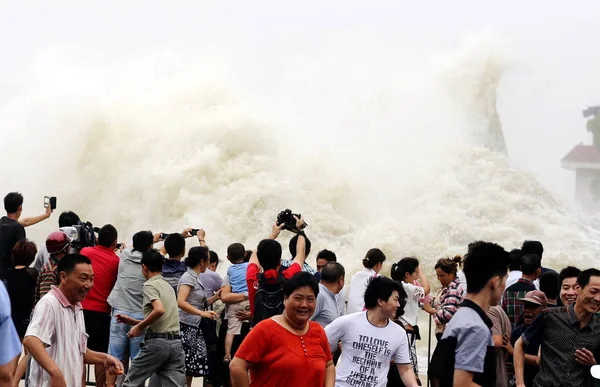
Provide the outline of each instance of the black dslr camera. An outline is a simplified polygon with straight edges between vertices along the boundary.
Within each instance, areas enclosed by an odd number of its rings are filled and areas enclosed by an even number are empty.
[[[280,212],[277,217],[277,225],[285,224],[284,225],[283,229],[296,233],[299,233],[304,228],[308,226],[305,222],[301,229],[296,229],[296,221],[294,218],[294,216],[301,218],[301,214],[294,214],[289,208]]]

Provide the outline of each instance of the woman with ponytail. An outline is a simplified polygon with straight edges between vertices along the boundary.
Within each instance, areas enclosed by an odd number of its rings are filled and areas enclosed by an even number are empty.
[[[188,268],[179,281],[177,296],[178,305],[180,309],[179,314],[181,339],[185,355],[185,363],[187,382],[188,387],[191,387],[192,377],[209,377],[209,372],[206,343],[201,328],[201,318],[215,320],[218,316],[216,312],[207,310],[207,306],[215,302],[219,297],[218,293],[210,298],[206,298],[206,291],[199,279],[199,274],[204,273],[209,265],[210,255],[208,247],[204,246],[198,246],[190,249],[184,265]]]
[[[423,309],[432,316],[436,325],[435,335],[439,342],[446,325],[456,312],[466,293],[466,287],[458,280],[457,272],[462,260],[461,256],[457,256],[452,259],[448,258],[443,258],[438,260],[435,266],[436,275],[442,287],[437,293],[434,299],[433,306],[426,303]]]
[[[348,295],[347,314],[355,313],[364,311],[364,294],[370,279],[378,276],[383,266],[383,263],[386,259],[385,254],[380,249],[374,248],[368,251],[362,262],[364,267],[364,270],[358,272],[352,276],[349,288]]]
[[[419,332],[418,324],[419,302],[428,295],[430,291],[430,287],[426,276],[421,273],[419,266],[419,260],[413,257],[408,257],[402,259],[392,266],[391,275],[392,279],[401,283],[407,295],[406,304],[403,315],[398,318],[403,325],[406,331],[408,339],[413,369],[418,379],[418,367],[416,349],[416,341],[421,339]],[[423,286],[419,286],[413,285],[416,281]]]

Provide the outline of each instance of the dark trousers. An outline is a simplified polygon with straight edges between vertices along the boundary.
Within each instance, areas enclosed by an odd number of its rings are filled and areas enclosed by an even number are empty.
[[[185,356],[181,340],[171,340],[156,338],[147,340],[143,343],[140,353],[132,362],[128,375],[125,380],[124,387],[134,387],[142,385],[155,373],[158,381],[162,387],[180,387],[186,385],[185,370]]]
[[[211,380],[213,387],[231,387],[229,369],[229,365],[222,362],[225,355],[225,337],[227,333],[227,320],[223,319],[219,330],[218,341],[215,356],[209,358],[212,374]],[[242,324],[241,334],[234,337],[231,354],[235,357],[235,353],[250,330],[250,325],[247,321]]]

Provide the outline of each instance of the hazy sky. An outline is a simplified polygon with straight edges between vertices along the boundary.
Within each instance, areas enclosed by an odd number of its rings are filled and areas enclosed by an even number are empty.
[[[7,100],[20,87],[14,80],[22,67],[30,65],[39,53],[48,49],[62,49],[72,57],[95,62],[134,55],[177,43],[205,45],[212,40],[244,63],[245,71],[253,75],[247,87],[268,87],[277,80],[276,73],[282,58],[298,52],[324,53],[335,39],[344,33],[354,33],[384,50],[404,50],[412,55],[425,57],[438,51],[457,48],[465,37],[488,27],[495,27],[497,35],[509,42],[516,58],[513,67],[501,84],[499,106],[511,160],[518,165],[535,173],[541,182],[562,198],[569,199],[574,188],[572,173],[560,170],[560,160],[576,143],[588,140],[581,111],[590,104],[600,104],[600,56],[598,46],[600,35],[600,1],[575,2],[530,0],[493,2],[476,0],[423,2],[405,1],[297,1],[254,1],[232,2],[214,1],[156,2],[93,1],[14,2],[0,5],[0,45],[3,54],[0,63],[0,102]]]

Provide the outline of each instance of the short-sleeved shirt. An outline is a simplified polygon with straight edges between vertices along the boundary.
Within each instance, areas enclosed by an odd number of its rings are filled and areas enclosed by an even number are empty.
[[[377,277],[379,275],[373,270],[365,267],[364,269],[356,273],[352,276],[348,290],[348,294],[347,313],[350,314],[363,311],[364,309],[364,295],[367,285],[371,278]]]
[[[491,306],[487,313],[493,323],[492,330],[492,336],[497,335],[511,337],[511,324],[503,309],[499,306]],[[496,360],[496,387],[504,387],[508,386],[508,377],[507,362],[508,354],[505,348],[496,348],[497,353]]]
[[[0,218],[0,279],[5,279],[8,269],[14,267],[11,261],[12,255],[12,250],[16,243],[26,238],[25,228],[16,220],[5,217]]]
[[[84,310],[94,311],[109,314],[111,313],[111,307],[107,300],[117,280],[120,259],[111,248],[98,245],[94,247],[88,247],[81,250],[81,254],[89,258],[92,264],[94,275],[94,285],[82,303]]]
[[[46,351],[62,372],[67,386],[80,386],[82,382],[82,377],[84,370],[84,364],[83,357],[87,348],[87,337],[82,307],[80,303],[73,305],[68,301],[59,288],[52,286],[51,290],[39,301],[34,310],[31,322],[26,333],[26,337],[30,336],[37,337],[46,347]],[[41,366],[32,359],[31,370],[29,381],[29,386],[50,387],[51,383],[50,376]]]
[[[600,345],[600,321],[597,315],[593,314],[588,325],[581,329],[574,310],[575,302],[567,307],[545,309],[525,331],[522,336],[526,348],[541,342],[541,360],[539,372],[534,380],[534,386],[541,387],[545,386],[568,387],[586,387],[590,374],[590,367],[579,364],[575,359],[575,350],[585,348],[593,353]]]
[[[235,356],[251,363],[250,374],[250,387],[275,386],[299,387],[324,385],[326,364],[333,359],[327,338],[323,329],[319,324],[309,321],[309,329],[305,335],[297,335],[289,331],[272,319],[266,319],[257,324],[250,332],[236,352]]]
[[[532,281],[525,278],[520,278],[517,282],[506,289],[502,298],[502,307],[506,313],[511,322],[512,328],[516,325],[523,311],[524,307],[523,302],[519,301],[520,298],[524,298],[526,294],[530,291],[536,290],[536,288]]]
[[[207,269],[205,272],[200,274],[199,277],[201,282],[205,288],[207,297],[211,297],[219,290],[220,290],[223,285],[223,278],[217,273],[211,270]]]
[[[416,326],[418,323],[419,306],[419,302],[425,295],[424,288],[410,283],[402,282],[403,287],[406,293],[407,293],[406,304],[404,308],[404,312],[400,319],[403,322],[412,326]]]
[[[35,293],[35,303],[37,303],[43,296],[49,292],[52,286],[58,286],[58,275],[57,271],[58,261],[55,256],[51,256],[50,258],[43,267],[42,270],[37,279],[37,283]]]
[[[484,372],[485,359],[489,347],[494,348],[491,330],[493,323],[481,309],[478,305],[469,300],[465,300],[463,304],[468,303],[471,307],[461,307],[446,326],[442,339],[450,337],[454,337],[457,341],[455,353],[455,369],[481,374]],[[482,313],[477,313],[478,309]]]
[[[341,356],[338,362],[336,372],[336,387],[365,386],[382,387],[387,385],[387,377],[391,362],[398,364],[410,364],[411,362],[407,337],[404,329],[391,321],[384,327],[378,327],[371,324],[368,319],[367,312],[358,312],[338,318],[326,327],[325,331],[332,350],[338,347],[338,341],[342,341],[342,349]]]
[[[325,327],[342,315],[339,311],[336,296],[325,286],[321,283],[319,283],[319,293],[317,297],[315,310],[311,319],[312,320],[318,323],[323,327]]]
[[[3,283],[0,280],[0,341],[2,344],[2,349],[0,352],[0,365],[5,365],[21,354],[21,344],[11,317],[11,305],[9,296]]]
[[[152,333],[172,333],[179,332],[179,323],[178,306],[175,294],[170,284],[164,280],[161,275],[156,275],[145,282],[142,289],[143,297],[143,309],[144,317],[146,317],[153,311],[152,301],[160,300],[165,309],[165,313],[161,316],[151,325],[147,328],[147,332]]]
[[[183,274],[179,282],[178,292],[181,285],[186,285],[191,287],[187,300],[187,302],[196,308],[202,310],[206,310],[206,291],[199,278],[199,275],[193,269],[188,269],[186,273]],[[179,311],[179,318],[181,323],[197,327],[200,325],[201,317],[199,316],[188,313],[181,309]]]
[[[228,269],[227,274],[229,278],[233,293],[244,293],[248,291],[248,285],[246,281],[246,275],[248,264],[247,262],[232,264]]]
[[[249,263],[248,268],[246,274],[246,279],[248,287],[249,299],[250,305],[250,309],[251,313],[254,313],[254,299],[256,294],[259,287],[259,279],[260,269],[258,265],[254,263]],[[295,263],[289,267],[281,272],[284,278],[288,279],[297,273],[301,272],[301,268],[299,264]]]

